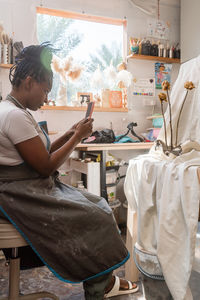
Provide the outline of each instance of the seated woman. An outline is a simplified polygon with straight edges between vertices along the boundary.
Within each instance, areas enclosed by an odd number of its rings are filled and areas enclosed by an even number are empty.
[[[51,89],[53,75],[51,70],[52,50],[48,44],[37,45],[33,45],[25,48],[18,56],[14,65],[10,71],[9,78],[12,85],[11,93],[0,104],[0,211],[2,215],[10,220],[28,242],[30,246],[21,249],[21,267],[35,267],[44,264],[61,280],[72,283],[83,282],[86,299],[96,300],[122,294],[135,293],[138,289],[136,284],[112,276],[112,271],[127,261],[129,254],[120,236],[110,208],[105,199],[63,184],[59,180],[57,170],[66,160],[80,141],[91,134],[93,119],[83,119],[75,125],[61,137],[51,144],[46,134],[42,130],[27,109],[35,111],[41,107],[47,100],[47,96]]]

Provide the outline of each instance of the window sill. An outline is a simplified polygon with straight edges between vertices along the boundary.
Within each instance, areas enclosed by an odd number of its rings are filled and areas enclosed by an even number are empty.
[[[81,107],[64,106],[51,106],[45,105],[40,108],[40,110],[58,110],[75,111],[86,111],[87,106]],[[95,107],[94,110],[94,112],[128,112],[128,108],[118,108],[102,107]]]
[[[9,69],[14,65],[12,64],[0,64],[0,68],[4,68]]]

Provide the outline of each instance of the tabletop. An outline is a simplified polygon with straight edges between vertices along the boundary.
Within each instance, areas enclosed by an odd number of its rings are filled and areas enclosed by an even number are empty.
[[[93,151],[112,150],[131,150],[150,149],[153,145],[155,143],[151,142],[140,142],[136,143],[118,143],[100,144],[78,144],[75,149],[75,150],[86,151]]]

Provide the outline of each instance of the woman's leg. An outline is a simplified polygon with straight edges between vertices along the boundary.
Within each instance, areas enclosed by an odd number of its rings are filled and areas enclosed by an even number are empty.
[[[113,287],[115,283],[115,276],[112,276],[112,272],[109,273],[91,280],[86,281],[83,283],[85,294],[85,299],[88,300],[100,300],[104,299],[104,295],[109,292]],[[127,280],[123,279],[120,278],[120,283],[119,290],[121,291],[125,291],[130,290],[130,287]],[[137,289],[137,290],[132,292],[136,292],[138,289],[136,284],[132,282],[132,288],[133,290]]]
[[[84,282],[83,285],[85,293],[85,299],[88,300],[100,300],[104,299],[105,290],[106,288],[109,284],[111,280],[112,276],[112,272],[106,274],[95,278]]]

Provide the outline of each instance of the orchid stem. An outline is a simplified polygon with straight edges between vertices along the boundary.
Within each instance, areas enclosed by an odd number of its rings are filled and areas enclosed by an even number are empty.
[[[177,122],[176,133],[176,141],[175,145],[177,146],[178,137],[178,133],[179,125],[180,118],[183,108],[184,105],[188,94],[188,89],[187,91],[184,98],[181,108],[179,114]]]
[[[170,145],[171,150],[173,150],[173,138],[172,123],[172,119],[171,104],[169,94],[168,90],[167,89],[167,94],[169,106],[170,121],[169,123],[170,123],[171,140]]]
[[[166,147],[168,150],[167,139],[166,124],[163,108],[163,102],[161,102],[161,110],[163,117],[164,126],[165,140]]]

